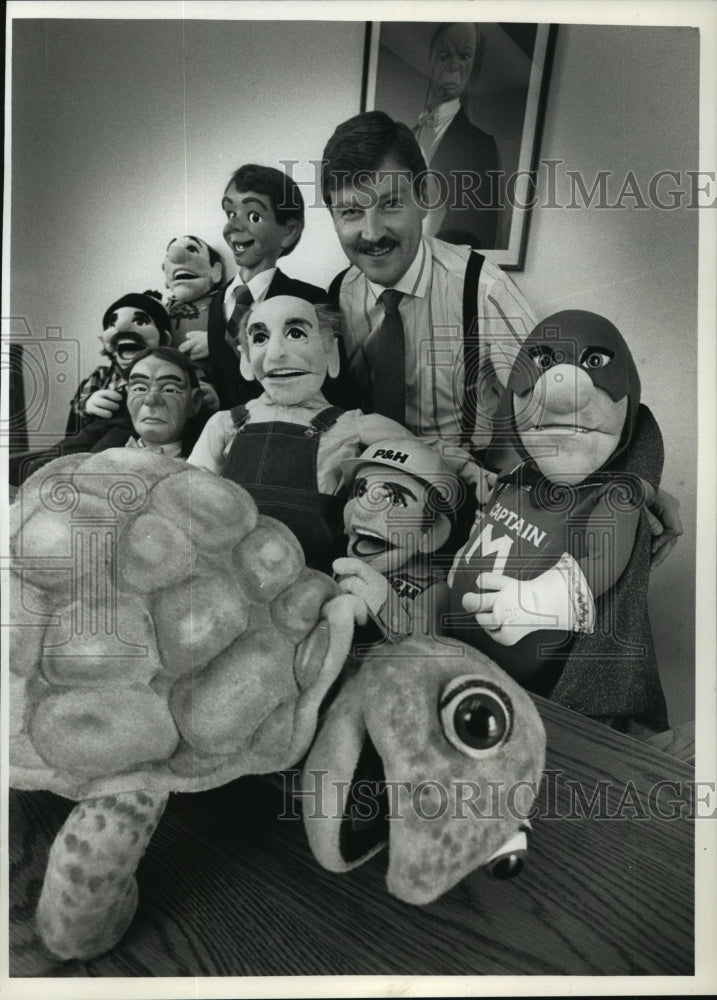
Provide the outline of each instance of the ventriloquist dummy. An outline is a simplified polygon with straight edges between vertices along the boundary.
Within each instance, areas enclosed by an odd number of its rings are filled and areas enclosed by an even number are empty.
[[[348,555],[334,561],[333,569],[341,590],[357,597],[355,612],[357,624],[366,626],[369,616],[382,635],[393,642],[411,635],[436,636],[440,630],[440,621],[449,604],[449,592],[445,577],[431,557],[446,541],[451,531],[451,521],[461,493],[461,486],[436,449],[422,442],[404,439],[384,440],[365,450],[359,458],[344,461],[341,466],[351,496],[344,509],[344,521],[348,542]]]
[[[187,354],[210,382],[207,340],[208,316],[211,303],[222,283],[223,269],[221,258],[217,252],[203,240],[190,234],[172,239],[167,247],[163,267],[167,292],[165,303],[171,322],[172,346]]]
[[[213,383],[217,389],[222,408],[231,408],[258,395],[256,383],[245,381],[241,376],[238,353],[236,345],[240,321],[249,305],[278,295],[299,297],[313,303],[327,300],[326,292],[319,287],[286,275],[277,265],[279,259],[293,252],[300,240],[304,226],[305,208],[300,188],[289,175],[275,168],[251,163],[240,166],[232,175],[223,193],[221,206],[226,219],[223,234],[237,267],[236,275],[212,302],[209,312],[208,347]],[[325,388],[333,402],[343,401],[344,387],[329,383]]]
[[[341,462],[357,456],[362,448],[387,438],[413,438],[401,425],[381,415],[329,406],[321,390],[326,376],[335,377],[339,369],[338,339],[341,316],[329,306],[316,305],[292,296],[277,296],[253,305],[240,324],[241,374],[245,380],[258,380],[264,393],[245,404],[211,416],[188,461],[230,479],[249,489],[261,512],[285,522],[301,541],[308,565],[329,573],[334,559],[345,553]],[[458,460],[460,474],[481,479],[476,466],[463,455]]]
[[[184,355],[169,346],[143,349],[131,362],[127,374],[127,417],[93,421],[76,435],[68,437],[48,451],[25,456],[14,485],[20,485],[25,478],[59,456],[90,452],[95,453],[116,447],[144,448],[174,457],[187,457],[196,441],[209,415],[202,405],[203,399],[197,372],[192,362]]]
[[[469,539],[457,554],[449,577],[452,610],[448,633],[480,648],[527,688],[623,729],[636,724],[659,730],[667,726],[665,704],[658,673],[647,610],[650,534],[643,508],[649,493],[658,488],[663,462],[662,437],[649,411],[640,402],[640,384],[633,358],[619,331],[604,317],[574,309],[554,314],[539,324],[524,343],[509,376],[507,404],[516,448],[523,459],[511,472],[499,476],[491,498],[477,517]],[[640,429],[639,454],[633,445]]]
[[[335,378],[339,367],[338,340],[340,316],[328,307],[316,306],[293,296],[277,296],[253,305],[240,326],[241,374],[246,381],[257,380],[264,391],[257,399],[211,416],[188,461],[237,482],[249,490],[261,512],[277,518],[291,528],[302,544],[308,565],[329,572],[333,560],[345,550],[342,515],[344,498],[341,487],[341,460],[356,456],[361,447],[388,436],[400,437],[409,435],[400,425],[379,415],[367,415],[330,406],[320,390],[327,374]]]
[[[177,350],[167,347],[146,349],[133,360],[128,372],[127,405],[132,423],[131,433],[117,426],[110,429],[91,450],[95,453],[113,447],[139,448],[163,454],[169,457],[186,457],[197,438],[202,425],[196,419],[202,407],[203,400],[196,369],[191,361]]]
[[[110,363],[100,365],[81,383],[71,402],[66,434],[73,434],[94,420],[126,415],[126,377],[129,366],[136,355],[145,348],[171,344],[170,320],[157,292],[148,291],[143,293],[128,293],[111,304],[105,312],[102,321],[102,353]]]

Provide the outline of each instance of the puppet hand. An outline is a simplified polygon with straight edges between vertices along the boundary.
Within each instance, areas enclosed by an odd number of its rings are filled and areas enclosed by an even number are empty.
[[[490,497],[493,487],[497,478],[497,474],[489,471],[476,463],[471,462],[466,464],[461,470],[460,475],[467,482],[474,486],[476,499],[479,506],[483,506]]]
[[[211,412],[213,412],[219,409],[220,403],[218,395],[214,387],[207,382],[200,380],[199,384],[203,398],[203,407]]]
[[[343,557],[334,561],[333,568],[340,590],[345,593],[353,594],[362,599],[373,615],[377,614],[386,602],[389,584],[383,575],[358,559],[349,557]]]
[[[651,568],[655,568],[663,562],[677,542],[678,537],[682,534],[684,530],[679,513],[679,500],[660,488],[653,497],[648,500],[649,508],[645,508],[652,536],[651,545]]]
[[[475,615],[477,623],[487,630],[493,639],[503,645],[513,645],[525,636],[540,629],[553,629],[581,632],[593,631],[594,623],[594,602],[582,572],[574,560],[563,557],[557,565],[531,581],[521,581],[495,573],[480,573],[475,582],[482,592],[465,594],[462,601],[464,610]]]
[[[100,389],[89,396],[85,405],[85,409],[86,413],[96,417],[105,418],[111,417],[119,408],[123,398],[121,393],[116,390],[110,389]]]
[[[362,626],[366,624],[368,620],[369,610],[365,602],[362,598],[352,594],[347,594],[344,599],[350,600],[355,624]]]
[[[186,354],[193,360],[197,360],[208,357],[208,331],[192,330],[187,333],[187,338],[178,348],[181,352]]]

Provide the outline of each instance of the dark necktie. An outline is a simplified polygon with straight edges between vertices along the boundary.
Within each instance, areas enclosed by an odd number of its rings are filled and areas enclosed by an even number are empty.
[[[369,359],[372,367],[373,381],[373,411],[404,424],[405,420],[405,339],[403,323],[398,307],[403,293],[393,289],[388,289],[381,294],[379,301],[383,304],[385,313],[381,326],[378,330],[373,349]]]
[[[231,315],[227,322],[227,330],[226,339],[236,351],[238,348],[238,333],[241,320],[254,300],[251,291],[245,286],[242,287],[235,289],[235,305]]]

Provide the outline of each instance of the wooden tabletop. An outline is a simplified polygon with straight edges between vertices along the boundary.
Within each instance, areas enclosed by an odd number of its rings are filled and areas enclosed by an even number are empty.
[[[139,868],[140,904],[134,921],[118,948],[94,961],[59,963],[46,955],[34,931],[33,918],[49,846],[73,804],[48,793],[10,792],[10,976],[43,976],[450,975],[508,974],[575,975],[693,974],[693,828],[689,782],[694,778],[692,767],[664,753],[536,697],[548,734],[548,758],[525,870],[513,881],[498,881],[478,870],[428,907],[409,906],[388,895],[384,883],[385,861],[381,854],[347,875],[333,875],[321,869],[311,856],[301,822],[277,819],[286,804],[280,787],[268,779],[246,778],[210,792],[174,796]]]

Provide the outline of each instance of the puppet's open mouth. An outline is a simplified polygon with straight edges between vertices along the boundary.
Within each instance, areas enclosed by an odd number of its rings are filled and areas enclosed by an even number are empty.
[[[193,280],[199,276],[187,270],[176,270],[172,276],[172,281],[178,281]]]
[[[388,842],[389,833],[388,822],[388,799],[385,783],[385,775],[382,760],[367,732],[346,798],[340,829],[339,850],[346,863],[357,861],[380,846]]]
[[[254,240],[250,240],[243,243],[235,240],[231,240],[230,244],[234,253],[242,253],[254,244]]]
[[[140,351],[144,350],[146,346],[145,342],[138,338],[136,339],[131,338],[113,342],[112,347],[118,359],[122,363],[129,363]]]
[[[350,549],[350,554],[360,558],[366,558],[384,553],[393,549],[395,546],[386,539],[377,533],[366,529],[353,529],[357,537],[351,544]]]

